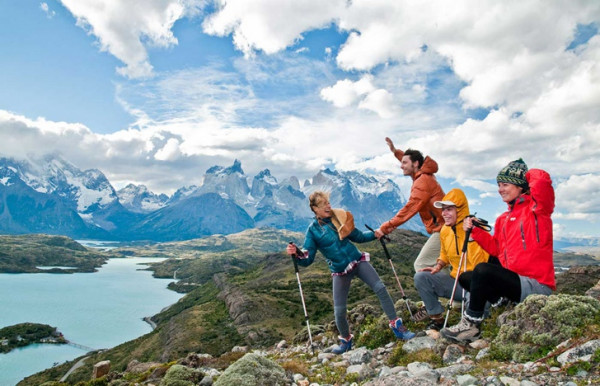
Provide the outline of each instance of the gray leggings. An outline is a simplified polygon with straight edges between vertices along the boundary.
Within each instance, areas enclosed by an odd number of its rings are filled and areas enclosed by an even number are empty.
[[[341,336],[345,338],[350,335],[349,326],[347,318],[347,300],[352,279],[356,276],[369,286],[375,293],[379,299],[382,307],[389,320],[395,320],[397,316],[393,302],[385,286],[370,263],[366,261],[361,261],[354,270],[345,275],[333,276],[333,290],[334,312],[336,325]]]

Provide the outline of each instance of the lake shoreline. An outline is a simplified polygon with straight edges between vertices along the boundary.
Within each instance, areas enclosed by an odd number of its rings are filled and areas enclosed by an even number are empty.
[[[69,340],[87,348],[110,348],[135,339],[152,331],[151,315],[157,314],[164,308],[176,303],[183,295],[166,288],[170,280],[155,278],[150,270],[140,270],[140,264],[161,261],[165,258],[110,258],[97,272],[90,274],[52,275],[24,275],[0,274],[0,292],[7,295],[0,298],[0,309],[7,311],[0,314],[0,326],[14,325],[24,320],[47,323],[58,328]],[[71,361],[86,354],[87,350],[67,344],[56,345],[33,344],[0,356],[0,385],[16,385],[20,380],[61,363]]]

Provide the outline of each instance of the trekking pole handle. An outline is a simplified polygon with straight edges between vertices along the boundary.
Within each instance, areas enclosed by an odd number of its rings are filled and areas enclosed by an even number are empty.
[[[388,242],[392,241],[391,240],[387,235],[383,235],[382,238],[383,239]],[[375,230],[368,225],[366,224],[364,224],[367,229],[373,232],[375,232]]]
[[[472,221],[473,227],[478,227],[488,232],[490,232],[492,228],[489,224],[487,220],[476,217],[477,212],[476,214],[466,216],[472,218]]]
[[[291,257],[294,265],[295,271],[297,274],[299,271],[297,259],[297,255],[301,252],[297,246],[292,242],[289,242],[289,245],[293,245],[295,247],[296,251],[296,253],[292,254]]]
[[[388,260],[391,262],[391,257],[384,240],[391,241],[390,238],[384,235],[379,240],[384,250],[384,252]],[[374,230],[366,224],[365,225],[367,228],[368,229],[374,232]]]
[[[465,254],[468,248],[468,244],[469,240],[472,230],[472,228],[469,228],[465,233],[465,238],[462,249],[462,253]]]

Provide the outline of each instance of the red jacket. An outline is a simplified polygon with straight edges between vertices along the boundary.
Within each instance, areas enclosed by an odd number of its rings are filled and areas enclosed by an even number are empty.
[[[554,290],[556,289],[553,259],[553,233],[551,215],[554,209],[555,197],[551,179],[548,173],[539,169],[530,169],[526,176],[530,189],[530,193],[519,196],[512,205],[509,205],[509,210],[497,218],[493,236],[479,228],[473,228],[472,236],[489,254],[498,258],[504,267],[520,275],[532,278]]]
[[[395,216],[380,226],[380,230],[385,234],[388,234],[418,213],[419,214],[428,233],[439,232],[444,222],[441,216],[441,209],[436,208],[432,205],[436,201],[440,201],[444,198],[444,193],[440,185],[433,174],[438,171],[438,165],[433,159],[427,156],[424,161],[422,166],[413,178],[413,182],[409,199],[403,208],[399,210]],[[397,159],[402,160],[404,152],[396,148],[395,155]]]

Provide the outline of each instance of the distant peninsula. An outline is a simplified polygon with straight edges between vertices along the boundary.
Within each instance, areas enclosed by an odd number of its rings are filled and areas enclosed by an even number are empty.
[[[87,248],[70,238],[64,236],[40,234],[28,234],[26,235],[0,235],[0,273],[63,273],[86,272],[95,272],[98,267],[105,263],[109,257],[118,257],[108,253]],[[45,269],[39,267],[51,267]]]
[[[22,323],[6,327],[0,329],[0,353],[7,353],[16,348],[27,346],[31,344],[40,343],[65,344],[67,342],[63,336],[56,328],[46,324],[28,323]]]

